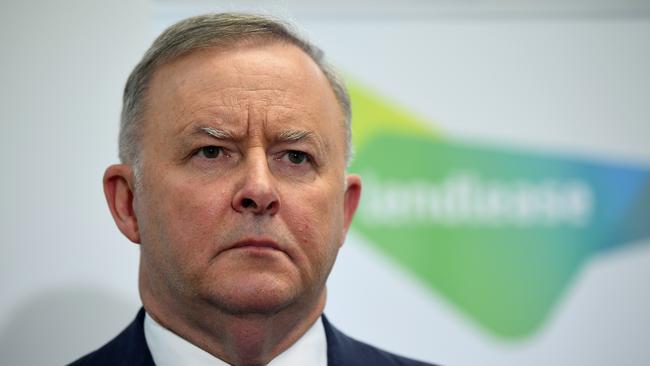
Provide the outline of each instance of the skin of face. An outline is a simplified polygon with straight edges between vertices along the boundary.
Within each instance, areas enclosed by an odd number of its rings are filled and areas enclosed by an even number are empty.
[[[328,81],[313,61],[300,48],[281,42],[258,42],[198,50],[170,61],[155,71],[148,90],[140,152],[141,180],[136,184],[132,167],[120,164],[109,167],[104,176],[105,193],[118,228],[132,241],[141,244],[140,289],[145,308],[170,314],[175,312],[189,319],[192,313],[207,308],[232,316],[271,315],[283,312],[321,312],[325,302],[325,283],[349,227],[360,197],[361,184],[358,176],[346,174],[344,116]]]

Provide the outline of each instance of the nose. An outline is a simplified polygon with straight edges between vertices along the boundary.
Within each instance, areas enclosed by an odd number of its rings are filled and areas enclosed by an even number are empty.
[[[269,168],[265,153],[261,152],[258,156],[250,155],[246,158],[243,168],[244,169],[243,178],[237,191],[233,197],[232,206],[234,210],[243,213],[249,212],[256,215],[274,215],[278,210],[280,206],[280,201],[274,179]]]

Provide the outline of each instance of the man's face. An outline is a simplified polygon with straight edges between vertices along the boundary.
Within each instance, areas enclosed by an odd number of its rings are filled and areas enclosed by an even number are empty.
[[[267,313],[322,298],[325,282],[343,240],[357,204],[360,188],[358,177],[345,177],[345,137],[342,112],[326,78],[311,59],[295,46],[279,43],[263,45],[241,45],[224,49],[215,48],[198,51],[177,59],[159,68],[154,74],[148,91],[140,158],[142,172],[140,184],[134,195],[134,207],[141,244],[141,274],[152,297],[179,305],[201,301],[231,313]]]

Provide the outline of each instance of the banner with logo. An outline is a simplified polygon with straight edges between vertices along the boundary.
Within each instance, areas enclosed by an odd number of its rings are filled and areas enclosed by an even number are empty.
[[[271,13],[290,19],[345,73],[352,97],[354,157],[349,171],[362,175],[363,189],[361,205],[329,283],[328,315],[339,327],[357,337],[397,353],[448,365],[574,365],[645,364],[650,358],[645,342],[650,336],[649,296],[645,279],[650,278],[650,150],[639,134],[650,136],[650,127],[638,127],[650,118],[643,95],[650,96],[650,88],[642,83],[648,68],[640,59],[650,57],[649,37],[640,35],[636,25],[553,16],[564,14],[561,5],[552,15],[533,9],[492,8],[484,13],[456,9],[452,15],[426,8],[420,11],[382,3],[382,10],[346,12],[344,5],[313,6],[270,6]],[[232,9],[210,5],[190,7],[166,4],[159,7],[161,26],[198,12]],[[576,8],[564,15],[587,14],[588,9]],[[270,10],[259,4],[251,10]]]

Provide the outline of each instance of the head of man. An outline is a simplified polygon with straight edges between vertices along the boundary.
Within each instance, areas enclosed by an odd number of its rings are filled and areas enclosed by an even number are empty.
[[[295,36],[281,24],[262,17],[228,14],[203,16],[186,20],[168,29],[154,43],[127,82],[120,140],[121,164],[110,166],[104,176],[105,193],[113,216],[121,232],[133,242],[141,244],[140,291],[146,310],[162,322],[188,328],[214,314],[243,318],[288,314],[287,319],[313,318],[322,312],[325,298],[325,283],[356,209],[360,194],[360,178],[345,173],[349,154],[349,103],[343,86],[310,45]]]

